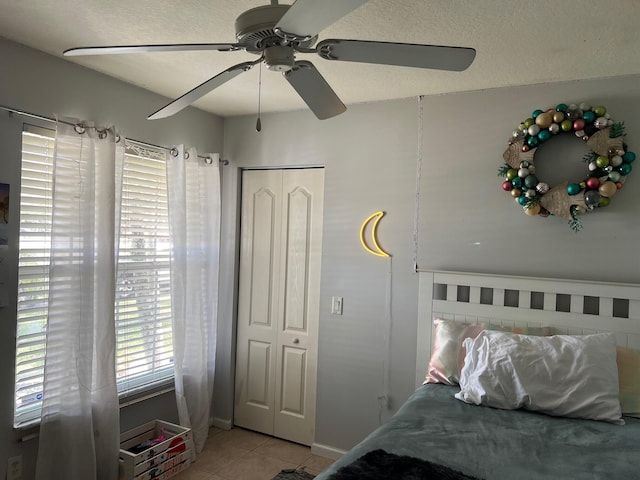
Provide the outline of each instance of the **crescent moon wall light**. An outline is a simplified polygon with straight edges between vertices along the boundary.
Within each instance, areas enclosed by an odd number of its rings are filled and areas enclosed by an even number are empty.
[[[378,211],[366,218],[362,224],[360,230],[360,240],[363,247],[366,251],[376,256],[383,257],[389,257],[392,256],[381,248],[377,240],[377,231],[378,223],[385,214],[383,211]],[[365,239],[365,234],[367,227],[371,222],[371,243],[373,244],[373,248],[369,245]]]

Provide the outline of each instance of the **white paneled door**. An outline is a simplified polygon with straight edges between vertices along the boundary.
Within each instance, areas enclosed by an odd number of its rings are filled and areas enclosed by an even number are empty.
[[[238,313],[234,424],[240,426],[310,446],[314,439],[318,325],[324,179],[324,170],[320,168],[278,170],[249,170],[242,173],[242,191],[240,278]]]

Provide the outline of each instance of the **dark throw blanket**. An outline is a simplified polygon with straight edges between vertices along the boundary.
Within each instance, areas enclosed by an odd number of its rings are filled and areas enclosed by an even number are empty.
[[[480,480],[475,477],[469,476],[445,466],[436,464],[420,459],[407,456],[400,456],[378,449],[367,453],[352,463],[341,468],[328,479],[331,480],[436,480]]]

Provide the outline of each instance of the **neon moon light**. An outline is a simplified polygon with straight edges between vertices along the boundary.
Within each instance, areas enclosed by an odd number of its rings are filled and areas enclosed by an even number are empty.
[[[386,214],[382,210],[374,213],[365,219],[360,229],[360,240],[363,247],[366,251],[376,256],[383,257],[389,257],[392,256],[383,250],[378,243],[377,238],[377,227],[380,220]],[[371,233],[371,238],[374,248],[370,247],[365,240],[365,231],[369,223],[372,222]]]

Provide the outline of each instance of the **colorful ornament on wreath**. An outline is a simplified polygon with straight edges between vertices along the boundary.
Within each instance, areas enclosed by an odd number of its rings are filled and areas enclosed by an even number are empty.
[[[604,106],[591,106],[586,103],[568,105],[561,103],[554,108],[537,110],[514,130],[507,149],[503,155],[505,163],[498,171],[503,178],[502,188],[509,193],[528,215],[557,216],[567,219],[571,228],[576,232],[583,227],[579,215],[595,209],[608,206],[612,198],[623,186],[632,169],[632,164],[636,157],[635,153],[628,150],[624,140],[624,122],[614,122]],[[535,154],[538,147],[560,133],[572,133],[586,143],[591,151],[582,158],[589,167],[585,177],[576,181],[566,181],[552,187],[535,175]]]

